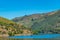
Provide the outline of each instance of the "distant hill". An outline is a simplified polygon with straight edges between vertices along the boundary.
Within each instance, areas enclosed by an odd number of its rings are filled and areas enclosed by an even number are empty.
[[[22,24],[27,28],[31,30],[33,34],[40,34],[41,33],[46,34],[59,33],[60,33],[60,10],[56,10],[58,11],[54,11],[42,14],[38,14],[26,15],[22,17],[17,17],[11,20],[19,24],[21,23]]]

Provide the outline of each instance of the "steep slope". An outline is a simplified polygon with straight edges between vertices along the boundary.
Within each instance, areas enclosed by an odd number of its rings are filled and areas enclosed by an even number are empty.
[[[33,34],[37,34],[44,33],[42,34],[51,33],[60,33],[59,30],[60,32],[60,10],[56,11],[55,11],[44,14],[36,14],[30,15],[26,16],[28,15],[22,17],[18,17],[12,20],[15,22],[20,23],[21,23],[32,31]]]
[[[26,35],[30,33],[31,32],[22,25],[23,24],[18,24],[12,21],[2,17],[0,17],[0,36],[5,36],[3,35],[7,36],[10,36],[19,35],[17,34],[22,35]],[[25,31],[23,30],[28,30],[29,32],[24,33]]]
[[[35,22],[35,23],[33,23],[33,25],[31,27],[34,33],[34,31],[37,33],[39,32],[39,33],[60,33],[59,31],[60,31],[60,29],[57,29],[60,28],[60,11],[57,11],[57,12],[52,12],[52,13],[49,13],[43,16],[43,18],[44,20],[40,21],[38,20],[39,22]],[[38,31],[38,32],[35,31]],[[36,27],[36,28],[35,27]],[[34,29],[34,30],[33,30]]]

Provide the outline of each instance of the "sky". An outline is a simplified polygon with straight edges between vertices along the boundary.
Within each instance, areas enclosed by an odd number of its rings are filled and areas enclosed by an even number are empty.
[[[56,10],[59,10],[60,8],[60,0],[0,0],[0,16],[10,19],[17,17],[24,16],[24,15],[28,15],[38,13],[48,12]]]

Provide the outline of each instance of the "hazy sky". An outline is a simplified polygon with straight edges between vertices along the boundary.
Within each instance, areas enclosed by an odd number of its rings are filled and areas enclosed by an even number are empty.
[[[15,17],[19,17],[20,16],[32,14],[37,13],[44,12],[48,12],[53,10],[57,10],[60,9],[60,0],[0,0],[0,16],[5,17],[11,19]]]

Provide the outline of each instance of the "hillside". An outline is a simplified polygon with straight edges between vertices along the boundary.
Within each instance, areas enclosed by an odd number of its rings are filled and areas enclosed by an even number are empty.
[[[17,17],[11,20],[7,19],[3,17],[0,17],[0,36],[9,36],[22,35],[27,35],[38,34],[36,35],[41,34],[56,34],[54,33],[59,34],[60,34],[60,10],[56,10],[58,11],[54,11],[42,14],[39,13],[30,15],[26,15],[22,17]]]
[[[26,35],[30,33],[30,31],[29,29],[27,33],[27,30],[22,24],[18,24],[12,21],[2,17],[0,17],[0,36],[10,36],[19,35],[17,34],[22,35]],[[26,31],[24,31],[25,29]]]
[[[22,24],[27,28],[31,30],[33,34],[42,34],[40,33],[46,34],[59,33],[60,33],[60,10],[56,10],[58,11],[54,11],[43,14],[38,14],[26,15],[22,17],[17,17],[13,19],[12,20],[17,23],[20,24],[21,23]]]

